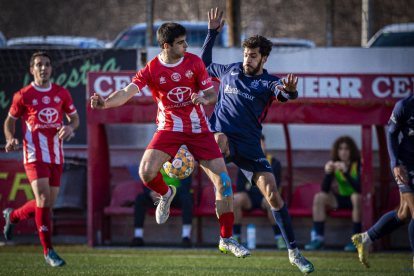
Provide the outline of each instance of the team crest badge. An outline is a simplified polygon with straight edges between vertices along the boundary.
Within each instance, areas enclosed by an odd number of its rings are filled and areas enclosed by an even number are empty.
[[[49,104],[51,100],[50,99],[48,96],[44,96],[42,99],[42,102],[45,104]]]
[[[259,85],[259,82],[255,80],[251,82],[250,88],[257,89]]]
[[[166,83],[165,77],[160,77],[159,82],[160,80],[160,84],[162,84]]]
[[[59,103],[61,99],[57,96],[55,96],[54,99],[55,102],[58,103]]]
[[[189,79],[191,79],[193,76],[193,72],[191,70],[187,70],[185,74],[185,76]]]
[[[176,82],[180,81],[181,77],[182,76],[178,73],[174,73],[171,75],[171,79]]]
[[[33,99],[32,102],[33,107],[34,105],[38,105],[38,103],[37,99]]]

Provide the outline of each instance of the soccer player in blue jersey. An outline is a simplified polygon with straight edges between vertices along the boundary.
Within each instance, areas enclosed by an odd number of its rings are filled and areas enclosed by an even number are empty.
[[[292,264],[297,266],[303,273],[311,273],[314,269],[314,265],[304,258],[297,248],[291,220],[285,204],[278,192],[274,175],[270,165],[261,147],[262,123],[273,100],[284,102],[290,99],[296,99],[299,94],[296,90],[297,82],[292,75],[288,75],[287,80],[281,79],[268,73],[263,67],[267,60],[273,44],[264,37],[256,35],[245,40],[242,45],[244,49],[244,62],[224,65],[212,63],[212,50],[215,38],[223,28],[225,22],[221,20],[223,12],[217,9],[208,13],[209,22],[208,33],[202,49],[201,57],[211,78],[221,82],[219,90],[218,101],[210,118],[210,122],[217,142],[227,163],[232,162],[241,168],[246,177],[253,185],[257,185],[271,207],[275,219],[280,228],[289,250],[289,259]]]
[[[413,252],[413,269],[414,267],[414,94],[397,102],[391,115],[389,122],[390,126],[387,135],[388,150],[391,161],[392,172],[399,187],[400,193],[400,206],[398,211],[391,211],[382,216],[376,224],[367,231],[353,236],[352,240],[357,248],[360,261],[365,267],[369,268],[370,264],[368,258],[369,249],[372,242],[390,233],[405,224],[409,223],[408,231],[411,245]],[[400,131],[404,135],[400,144],[398,138]]]

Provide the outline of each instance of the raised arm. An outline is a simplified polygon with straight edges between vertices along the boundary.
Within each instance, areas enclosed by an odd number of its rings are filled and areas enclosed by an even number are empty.
[[[221,32],[224,26],[224,20],[222,20],[223,12],[222,10],[218,16],[219,11],[217,7],[214,14],[213,8],[212,10],[208,12],[208,18],[209,22],[208,27],[208,31],[207,36],[202,48],[201,52],[201,56],[200,56],[204,63],[207,68],[212,62],[212,48],[213,48],[216,36]]]
[[[278,100],[282,102],[286,102],[288,100],[294,100],[298,97],[298,93],[296,89],[297,89],[298,77],[294,80],[294,78],[293,74],[288,74],[287,79],[286,81],[283,77],[282,81],[277,84],[274,91],[275,91],[275,95]]]
[[[218,99],[217,95],[214,89],[215,88],[211,88],[199,94],[197,94],[195,93],[191,95],[191,100],[192,98],[193,103],[198,105],[200,104],[205,106],[212,105],[216,104]]]
[[[114,92],[110,94],[108,98],[104,99],[100,94],[96,93],[91,97],[91,107],[94,109],[103,109],[120,106],[124,104],[132,97],[137,93],[139,92],[138,87],[134,84],[131,83],[125,88]]]

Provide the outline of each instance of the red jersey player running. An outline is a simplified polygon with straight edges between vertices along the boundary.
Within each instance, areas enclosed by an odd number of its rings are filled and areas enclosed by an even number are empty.
[[[35,218],[41,242],[43,246],[46,262],[54,267],[66,264],[54,251],[51,242],[50,224],[49,213],[55,202],[59,191],[61,175],[64,161],[62,148],[63,140],[69,141],[73,133],[79,126],[79,118],[68,90],[50,82],[52,69],[50,56],[43,51],[33,54],[30,60],[30,71],[34,78],[33,82],[13,95],[13,101],[4,124],[4,130],[6,138],[6,152],[17,150],[19,142],[14,136],[16,120],[22,115],[23,135],[23,156],[25,170],[32,187],[35,198],[16,210],[8,208],[3,211],[6,222],[4,233],[6,240],[12,240],[14,228],[21,219]],[[63,110],[70,124],[63,126]]]
[[[204,112],[203,105],[214,105],[217,101],[217,96],[202,60],[197,56],[186,52],[187,44],[185,40],[187,32],[184,27],[176,23],[164,23],[157,31],[157,40],[162,50],[160,54],[148,63],[146,67],[138,72],[130,85],[121,90],[115,91],[105,101],[99,93],[91,97],[91,108],[100,109],[121,106],[138,92],[150,92],[158,105],[157,124],[158,128],[151,142],[147,148],[140,163],[139,174],[145,185],[161,196],[156,213],[156,220],[158,224],[163,224],[168,219],[171,202],[176,192],[175,187],[166,185],[160,172],[162,165],[176,154],[181,145],[185,144],[216,187],[216,207],[221,233],[219,247],[224,252],[232,252],[238,257],[246,257],[250,255],[249,251],[243,247],[232,238],[232,229],[234,220],[233,209],[233,196],[230,179],[220,150],[211,131],[209,122]]]

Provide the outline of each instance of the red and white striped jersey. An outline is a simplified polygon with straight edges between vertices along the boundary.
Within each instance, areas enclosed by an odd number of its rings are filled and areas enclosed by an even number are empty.
[[[39,161],[56,164],[63,164],[63,158],[62,141],[59,137],[57,128],[63,125],[63,111],[69,115],[76,113],[76,108],[74,107],[70,93],[64,88],[58,85],[51,83],[49,88],[38,88],[33,82],[13,95],[13,101],[9,111],[9,116],[16,120],[22,115],[23,135],[24,133],[23,143],[24,163]]]
[[[167,130],[180,132],[193,133],[211,132],[210,125],[202,105],[196,105],[192,103],[191,96],[194,93],[201,93],[213,87],[203,62],[198,56],[190,53],[185,53],[184,57],[179,60],[176,64],[165,64],[158,56],[149,62],[146,67],[138,72],[132,81],[138,88],[141,93],[152,96],[158,105],[157,121],[158,130]]]

